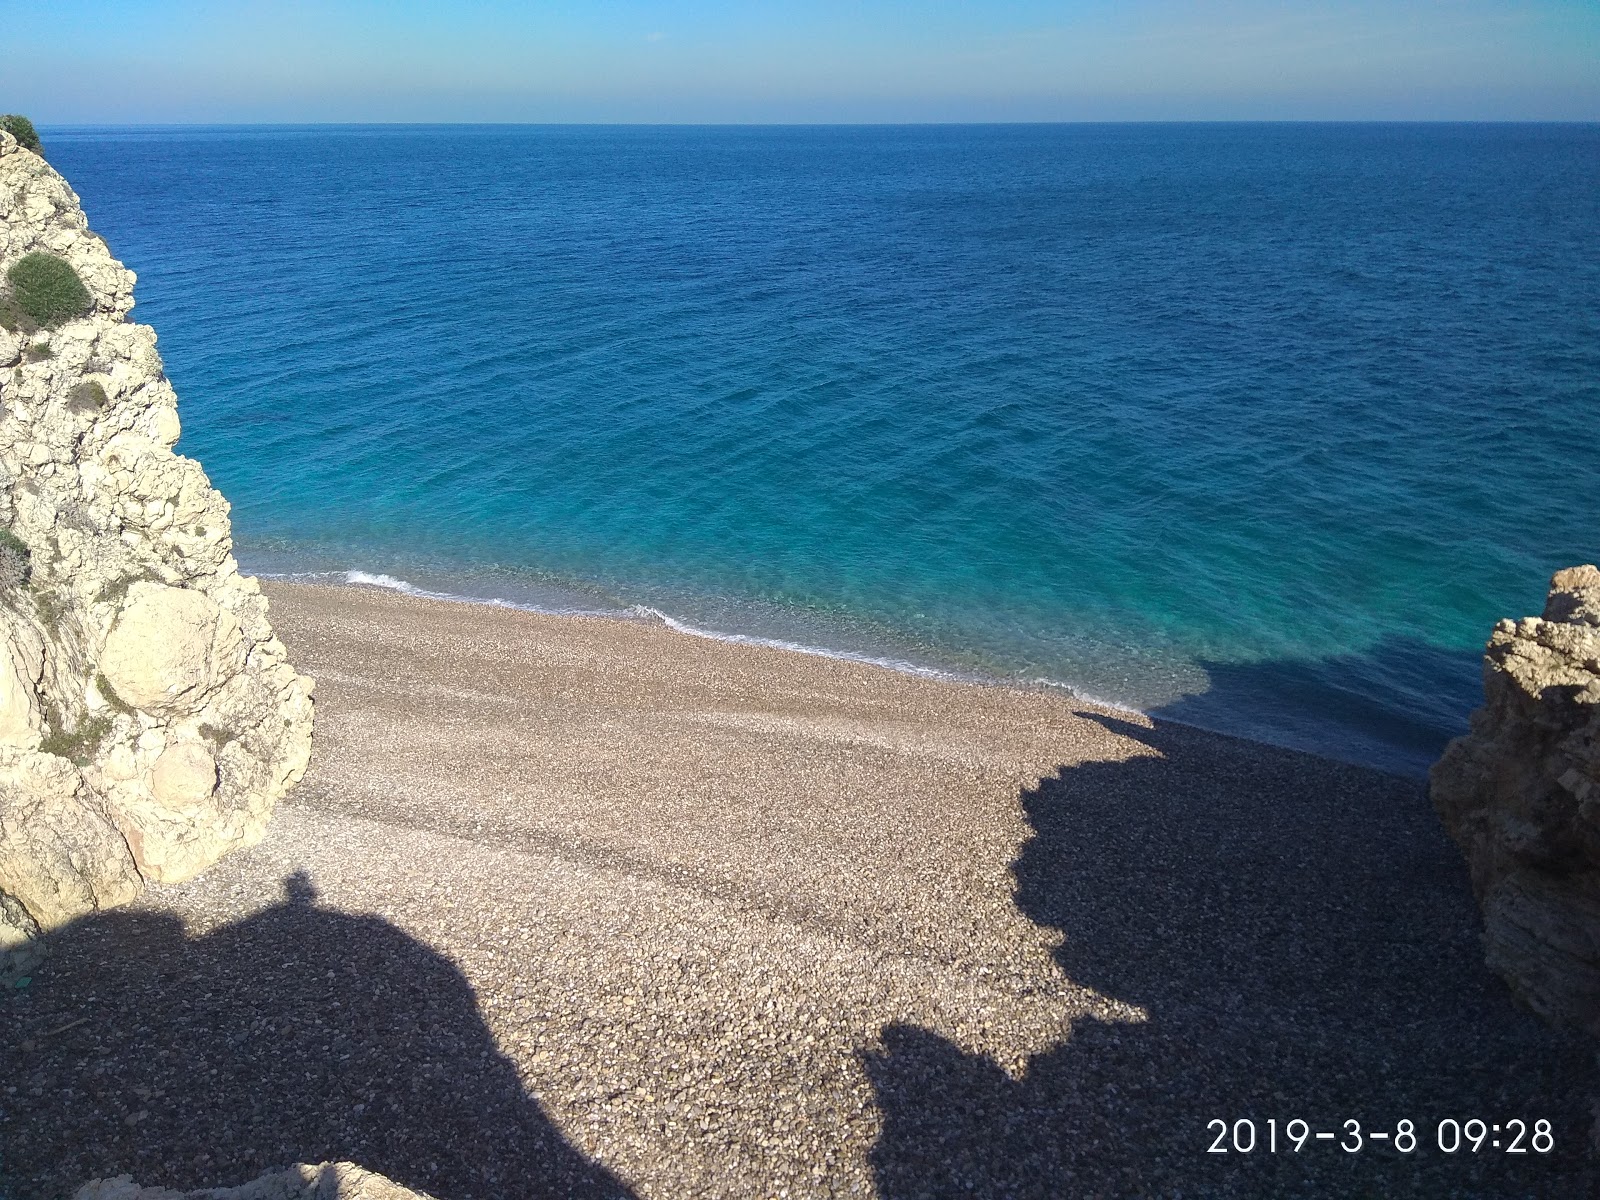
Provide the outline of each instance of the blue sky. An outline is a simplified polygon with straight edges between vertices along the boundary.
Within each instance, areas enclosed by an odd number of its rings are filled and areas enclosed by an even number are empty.
[[[699,3],[601,0],[582,3],[380,0],[0,0],[7,45],[0,59],[0,111],[23,111],[41,123],[405,121],[651,122],[1344,119],[1600,119],[1600,0],[1306,0],[1294,4],[1258,0],[1056,0]]]

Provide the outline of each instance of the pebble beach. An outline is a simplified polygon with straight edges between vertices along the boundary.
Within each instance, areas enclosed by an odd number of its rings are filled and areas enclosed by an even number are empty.
[[[176,1189],[235,1184],[286,1163],[346,1159],[438,1197],[604,1196],[1583,1195],[1592,1186],[1593,1050],[1525,1015],[1483,964],[1467,875],[1417,781],[1092,706],[1061,694],[933,679],[835,659],[693,637],[646,621],[553,616],[348,587],[267,583],[274,626],[315,688],[317,727],[310,772],[278,810],[264,840],[184,885],[151,888],[131,908],[88,916],[51,939],[46,963],[0,1010],[0,1196],[64,1197],[86,1179],[118,1174]],[[1439,1120],[1551,1121],[1554,1147],[1544,1154],[1440,1152]],[[1319,1130],[1417,1128],[1419,1147],[1263,1144],[1296,1118]],[[1260,1132],[1252,1151],[1207,1152],[1242,1119]]]

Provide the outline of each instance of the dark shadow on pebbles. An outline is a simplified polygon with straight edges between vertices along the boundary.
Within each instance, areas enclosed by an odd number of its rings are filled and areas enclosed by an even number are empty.
[[[1154,754],[1066,768],[1020,798],[1035,833],[1015,863],[1018,906],[1034,921],[1063,931],[1057,962],[1068,978],[1147,1010],[1146,1024],[1077,1023],[1060,1045],[1034,1058],[1019,1082],[925,1029],[892,1025],[865,1061],[885,1121],[872,1161],[883,1196],[1596,1196],[1600,1162],[1589,1153],[1595,1049],[1582,1039],[1550,1032],[1515,1006],[1503,985],[1485,969],[1464,870],[1417,782],[1163,723],[1152,730],[1102,717]],[[1435,1123],[1446,1117],[1553,1122],[1555,1152],[1514,1156],[1492,1148],[1446,1156],[1435,1147]],[[1420,1144],[1409,1156],[1370,1140],[1354,1155],[1328,1140],[1266,1153],[1267,1121],[1298,1118],[1341,1137],[1350,1118],[1367,1130],[1393,1131],[1403,1117],[1415,1122]],[[1259,1145],[1253,1154],[1209,1154],[1215,1119],[1256,1121]]]
[[[466,978],[446,959],[380,918],[347,915],[317,906],[310,882],[296,875],[286,882],[286,901],[201,937],[188,938],[175,918],[150,913],[112,912],[83,920],[51,938],[50,956],[29,988],[6,999],[0,1048],[0,1195],[9,1200],[64,1196],[91,1177],[129,1173],[142,1184],[184,1189],[237,1184],[291,1163],[347,1159],[446,1200],[512,1197],[618,1197],[632,1194],[618,1180],[566,1143],[494,1044]]]

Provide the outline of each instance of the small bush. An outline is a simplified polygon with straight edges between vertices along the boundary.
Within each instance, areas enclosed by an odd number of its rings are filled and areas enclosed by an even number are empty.
[[[28,346],[26,357],[31,361],[41,361],[48,360],[54,357],[52,348],[46,343],[39,343]]]
[[[219,753],[226,744],[236,739],[236,734],[231,730],[224,727],[202,722],[198,728],[199,735],[212,745],[214,751]]]
[[[23,148],[42,155],[42,143],[30,119],[18,114],[0,114],[0,128],[12,134]]]
[[[103,714],[80,721],[74,730],[68,731],[58,726],[59,714],[51,713],[53,731],[40,742],[41,751],[68,759],[80,766],[87,765],[112,727],[113,722],[110,717]]]
[[[62,619],[69,609],[69,601],[36,583],[33,589],[37,613],[41,622],[53,640],[60,637]]]
[[[11,295],[2,295],[0,299],[0,327],[10,332],[27,335],[37,331],[38,325],[21,307]]]
[[[27,583],[31,568],[31,554],[27,546],[10,529],[0,530],[0,594],[8,594]]]
[[[80,277],[71,265],[59,257],[37,251],[25,255],[6,272],[12,288],[12,297],[18,306],[41,327],[49,328],[88,313],[92,306],[92,300]]]
[[[100,588],[95,598],[97,603],[109,603],[120,606],[128,591],[135,583],[147,581],[160,582],[159,577],[153,572],[147,569],[143,569],[124,574],[108,582]]]
[[[102,672],[97,672],[95,678],[96,687],[101,696],[114,711],[124,715],[135,715],[136,709],[121,698]]]
[[[109,399],[103,387],[98,381],[90,380],[77,385],[69,395],[68,408],[74,412],[97,412],[105,407]]]

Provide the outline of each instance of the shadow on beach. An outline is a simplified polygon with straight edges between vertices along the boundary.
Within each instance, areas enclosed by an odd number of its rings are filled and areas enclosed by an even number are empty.
[[[1098,716],[1149,752],[1120,763],[1092,762],[1062,769],[1020,798],[1033,832],[1014,865],[1017,905],[1031,920],[1063,932],[1056,961],[1069,979],[1145,1009],[1145,1023],[1116,1025],[1085,1018],[1014,1081],[996,1066],[917,1026],[891,1025],[864,1062],[885,1120],[871,1163],[885,1197],[1160,1195],[1589,1195],[1596,1163],[1587,1155],[1594,1049],[1577,1038],[1552,1033],[1515,1007],[1505,987],[1484,968],[1465,871],[1418,783],[1160,722],[1153,729]],[[1435,1122],[1475,1117],[1491,1122],[1551,1120],[1557,1144],[1551,1155],[1438,1152]],[[1344,1135],[1344,1121],[1359,1120],[1364,1130],[1393,1131],[1402,1118],[1415,1121],[1420,1147],[1408,1156],[1379,1141],[1347,1154],[1334,1139],[1266,1152],[1269,1117]],[[1259,1144],[1253,1154],[1208,1154],[1220,1120],[1255,1119]]]
[[[68,1195],[89,1178],[129,1173],[140,1183],[184,1189],[237,1184],[291,1163],[348,1160],[446,1200],[515,1196],[618,1197],[632,1193],[564,1140],[496,1047],[465,977],[444,957],[378,917],[347,915],[318,906],[310,881],[298,874],[285,881],[285,902],[193,939],[173,917],[119,911],[84,919],[50,939],[50,956],[30,989],[8,1001],[0,1058],[0,1194],[10,1200]]]

